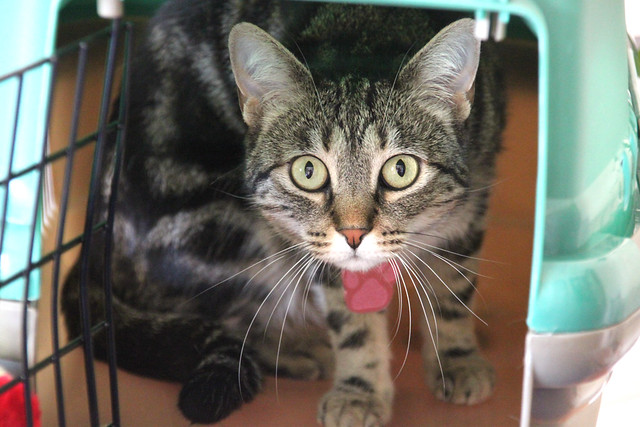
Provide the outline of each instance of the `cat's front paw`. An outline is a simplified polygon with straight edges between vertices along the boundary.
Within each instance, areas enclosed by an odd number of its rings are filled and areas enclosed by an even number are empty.
[[[434,395],[441,400],[457,404],[465,404],[470,405],[482,402],[491,396],[495,382],[495,371],[491,364],[478,353],[473,353],[467,356],[442,359],[442,370],[437,366],[427,367],[427,383]]]
[[[318,422],[325,427],[380,427],[385,425],[389,421],[391,413],[391,402],[387,402],[372,393],[358,393],[336,390],[332,390],[324,396],[319,406],[318,418]]]
[[[217,422],[224,418],[237,409],[243,404],[252,400],[262,387],[262,377],[258,367],[252,360],[245,356],[239,374],[238,372],[239,366],[237,360],[226,360],[218,355],[218,360],[212,357],[211,363],[203,362],[200,366],[185,383],[180,393],[178,405],[184,416],[192,422],[205,424]]]

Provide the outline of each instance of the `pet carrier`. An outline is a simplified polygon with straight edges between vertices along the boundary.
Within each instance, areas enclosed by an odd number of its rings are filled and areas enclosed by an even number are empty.
[[[613,367],[640,335],[640,251],[638,242],[638,126],[640,94],[637,83],[637,54],[625,33],[623,1],[537,0],[362,0],[354,3],[456,10],[470,13],[476,18],[478,38],[499,38],[519,32],[519,24],[536,39],[538,52],[538,140],[535,215],[531,267],[520,424],[595,425],[601,389]],[[0,95],[4,101],[0,109],[0,365],[14,378],[0,384],[0,396],[18,392],[26,402],[16,410],[28,425],[38,425],[39,405],[29,397],[41,389],[36,375],[51,370],[55,416],[48,418],[61,425],[69,424],[67,414],[74,405],[84,406],[91,424],[121,425],[122,398],[113,356],[107,370],[107,382],[96,381],[91,346],[92,334],[110,329],[109,320],[93,325],[84,306],[84,334],[63,343],[57,296],[64,260],[84,255],[94,233],[109,233],[111,223],[94,224],[95,185],[105,132],[119,131],[121,143],[127,105],[121,103],[119,116],[109,121],[109,108],[118,91],[125,93],[131,27],[119,19],[123,1],[98,1],[102,16],[113,20],[109,28],[52,52],[59,19],[75,20],[93,14],[94,0],[28,0],[1,3]],[[63,92],[54,84],[61,60],[73,56],[76,81],[70,88],[72,109],[66,145],[57,151],[49,146],[55,95]],[[101,64],[98,120],[81,136],[78,124],[87,106],[87,69],[93,50],[107,49]],[[83,403],[65,401],[67,387],[62,362],[77,346],[84,350]],[[66,214],[78,186],[87,193],[78,197],[84,205],[84,233],[69,236]],[[147,15],[161,0],[128,0],[123,4],[131,15]],[[78,156],[93,157],[90,183],[79,182],[74,175]],[[47,188],[51,168],[61,168],[64,181],[57,187]],[[36,352],[35,333],[51,335],[51,345]],[[106,412],[98,398],[99,387],[109,388]],[[43,230],[55,236],[51,245],[42,244]],[[57,209],[54,222],[47,223],[51,209]]]
[[[103,142],[108,131],[120,132],[125,119],[126,108],[122,104],[120,113],[113,121],[108,120],[116,80],[122,80],[122,90],[126,90],[126,80],[118,77],[116,67],[128,55],[130,29],[119,21],[122,5],[118,0],[98,2],[101,16],[114,20],[110,27],[59,49],[53,54],[59,11],[67,2],[55,0],[45,2],[44,1],[3,2],[0,8],[3,34],[0,51],[3,57],[0,63],[0,93],[4,101],[0,109],[0,264],[0,365],[5,373],[0,384],[0,425],[40,425],[40,407],[33,395],[36,389],[36,375],[45,368],[52,367],[54,372],[59,425],[65,425],[64,395],[60,362],[64,355],[79,346],[85,346],[87,398],[94,423],[98,420],[90,337],[99,330],[108,328],[107,323],[92,324],[87,316],[83,335],[62,344],[61,320],[58,315],[58,289],[62,278],[60,272],[62,260],[65,254],[82,244],[89,247],[93,233],[109,230],[110,221],[94,226],[95,182],[98,177]],[[67,145],[59,150],[51,149],[50,135],[55,124],[51,121],[56,78],[61,63],[71,57],[76,59],[77,73],[73,102],[73,113]],[[65,232],[66,216],[72,190],[74,159],[92,149],[95,157],[86,207],[87,226],[81,236],[70,236]],[[96,49],[106,53],[101,88],[99,121],[88,135],[78,136],[78,122],[84,108],[87,60]],[[46,357],[37,361],[35,345],[37,315],[46,304],[52,304],[51,317],[41,323],[51,328],[52,352]],[[115,366],[112,362],[112,405],[113,423],[118,425],[117,385],[115,381]],[[65,169],[64,182],[60,192],[54,190],[50,177],[53,168]],[[45,248],[42,243],[43,230],[56,235],[54,248]],[[51,298],[41,298],[41,282],[45,277],[50,286],[45,293]],[[57,224],[48,224],[48,217],[58,217]],[[57,201],[51,197],[57,193],[61,194]]]

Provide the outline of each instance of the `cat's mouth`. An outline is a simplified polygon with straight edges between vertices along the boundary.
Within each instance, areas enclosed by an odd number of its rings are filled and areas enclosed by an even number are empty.
[[[393,296],[398,271],[395,263],[389,257],[389,252],[380,250],[373,240],[365,240],[355,247],[349,243],[349,249],[340,235],[336,237],[330,250],[317,253],[318,258],[337,267],[342,271],[341,275],[344,292],[344,298],[346,305],[351,312],[360,313],[377,312],[385,309],[389,304]]]
[[[356,272],[362,272],[367,271],[375,267],[382,262],[380,259],[372,259],[354,253],[349,255],[346,259],[339,263],[341,269]]]
[[[375,256],[376,257],[362,255],[355,251],[347,255],[331,257],[334,258],[327,261],[344,271],[348,271],[356,273],[362,272],[366,272],[378,266],[387,261],[387,257]]]

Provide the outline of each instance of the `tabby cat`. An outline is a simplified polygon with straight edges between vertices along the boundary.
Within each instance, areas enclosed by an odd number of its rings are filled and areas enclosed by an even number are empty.
[[[393,395],[386,307],[394,293],[404,302],[415,286],[423,314],[424,358],[427,384],[440,399],[467,405],[486,399],[492,392],[495,371],[479,353],[469,307],[475,291],[476,254],[482,242],[485,214],[503,122],[503,101],[491,45],[476,41],[472,19],[460,19],[445,27],[446,16],[417,10],[259,0],[169,0],[151,20],[132,67],[127,138],[113,236],[113,304],[118,365],[139,374],[183,383],[178,404],[186,418],[200,424],[219,421],[259,393],[264,372],[310,380],[333,375],[334,385],[319,404],[318,419],[324,426],[383,425],[390,420]],[[69,276],[63,292],[63,308],[71,336],[80,333],[77,265]],[[104,309],[99,297],[102,284],[101,238],[92,249],[89,290],[93,319],[103,317]],[[111,166],[104,166],[102,213],[110,194]],[[105,358],[105,343],[96,339],[95,354]],[[106,149],[112,158],[113,140]]]

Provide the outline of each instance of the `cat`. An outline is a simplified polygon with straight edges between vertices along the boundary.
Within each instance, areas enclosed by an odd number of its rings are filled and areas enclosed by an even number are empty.
[[[439,399],[467,405],[488,399],[494,386],[495,371],[478,350],[470,307],[475,292],[477,256],[485,230],[485,214],[504,122],[504,97],[493,45],[475,40],[473,19],[464,18],[444,26],[446,15],[411,9],[261,0],[169,0],[151,20],[136,53],[131,72],[127,134],[113,233],[113,306],[118,366],[138,374],[183,383],[177,406],[194,423],[211,423],[222,419],[259,393],[265,372],[303,379],[333,377],[334,385],[318,405],[318,421],[326,426],[383,425],[391,420],[393,393],[386,308],[393,292],[404,299],[408,287],[416,287],[423,313],[423,354],[427,384]],[[89,274],[89,303],[93,319],[104,318],[101,299],[104,235],[94,237]],[[81,333],[78,299],[79,266],[74,266],[64,286],[62,306],[70,336]],[[105,216],[113,169],[114,140],[110,138],[102,180],[100,212]],[[96,356],[107,357],[104,339],[94,340]]]

